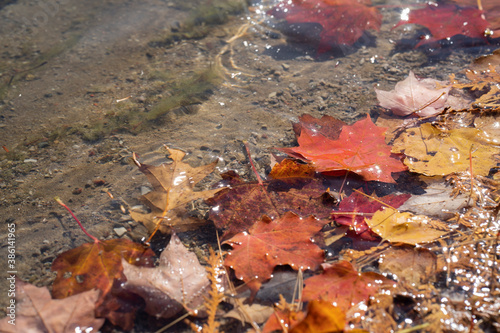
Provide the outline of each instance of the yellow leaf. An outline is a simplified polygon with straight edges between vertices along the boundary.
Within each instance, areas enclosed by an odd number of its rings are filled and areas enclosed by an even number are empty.
[[[364,219],[372,231],[376,233],[385,240],[392,242],[398,242],[415,245],[421,243],[425,243],[434,241],[447,233],[447,231],[439,230],[433,227],[433,224],[443,224],[439,221],[435,221],[424,215],[417,215],[407,212],[402,212],[389,208],[375,212],[371,219]]]
[[[392,153],[404,153],[406,156],[404,163],[408,166],[410,171],[432,176],[439,175],[447,175],[456,172],[461,172],[470,170],[470,156],[472,156],[472,174],[485,176],[489,174],[490,169],[496,165],[500,151],[498,144],[481,130],[474,128],[459,128],[444,132],[429,123],[425,123],[418,127],[409,129],[395,140]]]

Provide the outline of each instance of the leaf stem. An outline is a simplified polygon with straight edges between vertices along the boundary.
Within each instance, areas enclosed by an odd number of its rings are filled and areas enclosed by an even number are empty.
[[[94,240],[95,243],[98,243],[99,241],[97,238],[88,233],[79,220],[74,214],[68,206],[62,202],[62,200],[58,197],[54,197],[55,201],[66,209],[72,216],[76,221],[84,233],[93,240]]]

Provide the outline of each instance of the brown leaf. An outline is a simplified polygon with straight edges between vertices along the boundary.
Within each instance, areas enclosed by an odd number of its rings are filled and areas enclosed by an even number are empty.
[[[195,309],[204,303],[204,297],[208,295],[208,291],[210,283],[207,277],[205,268],[201,266],[195,254],[187,250],[181,242],[179,238],[173,232],[170,242],[160,257],[158,266],[154,268],[147,268],[137,267],[123,262],[124,271],[127,281],[123,285],[124,289],[139,295],[146,301],[146,312],[157,317],[170,318],[182,311],[184,307],[191,309]]]
[[[206,199],[211,197],[216,193],[221,190],[220,188],[203,191],[193,191],[194,186],[214,170],[217,161],[198,167],[192,167],[188,164],[181,161],[185,155],[183,151],[166,147],[172,161],[171,163],[165,163],[158,166],[152,166],[140,163],[134,156],[134,160],[140,171],[144,173],[153,187],[153,191],[149,192],[140,198],[152,211],[148,214],[144,214],[131,211],[130,215],[137,221],[144,224],[150,232],[154,232],[159,229],[162,232],[169,233],[172,226],[185,226],[194,220],[186,217],[185,207],[187,203],[197,199]]]
[[[8,322],[12,319],[8,316],[0,321],[0,332],[9,333],[27,332],[32,333],[62,333],[77,332],[79,328],[81,332],[86,332],[87,330],[98,331],[104,323],[104,319],[96,319],[94,315],[95,305],[99,297],[99,291],[94,289],[72,296],[59,300],[51,299],[50,293],[46,287],[39,288],[19,280],[16,283],[16,300],[15,325]]]
[[[394,246],[383,252],[385,253],[379,258],[379,267],[381,272],[389,272],[397,276],[398,281],[405,281],[413,285],[424,284],[430,281],[434,281],[436,277],[437,267],[437,258],[435,254],[427,249],[411,247],[410,246],[398,247]]]
[[[308,165],[298,164],[290,160],[285,160],[275,166],[271,172],[269,181],[265,181],[262,185],[256,182],[244,182],[233,171],[222,175],[226,184],[231,186],[223,190],[207,201],[213,207],[210,212],[210,219],[214,221],[216,227],[224,231],[223,239],[227,239],[240,232],[247,230],[265,214],[273,219],[282,216],[285,212],[290,211],[303,216],[314,215],[321,219],[328,219],[335,200],[325,193],[328,187],[324,184],[322,177],[316,177],[312,169]]]

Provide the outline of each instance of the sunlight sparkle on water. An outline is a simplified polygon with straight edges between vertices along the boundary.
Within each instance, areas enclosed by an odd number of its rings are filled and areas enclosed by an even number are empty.
[[[404,21],[408,21],[409,19],[410,8],[406,8],[402,10],[400,19]]]

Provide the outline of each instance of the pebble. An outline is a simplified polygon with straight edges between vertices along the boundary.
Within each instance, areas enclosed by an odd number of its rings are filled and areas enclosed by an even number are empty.
[[[282,66],[283,69],[287,71],[287,69],[288,71],[290,67],[291,66],[285,63],[283,63]]]
[[[127,229],[123,227],[113,228],[114,232],[119,236],[117,237],[122,237],[123,235],[127,233]]]
[[[24,162],[25,163],[37,163],[37,160],[35,159],[27,158],[29,159],[25,159]]]

